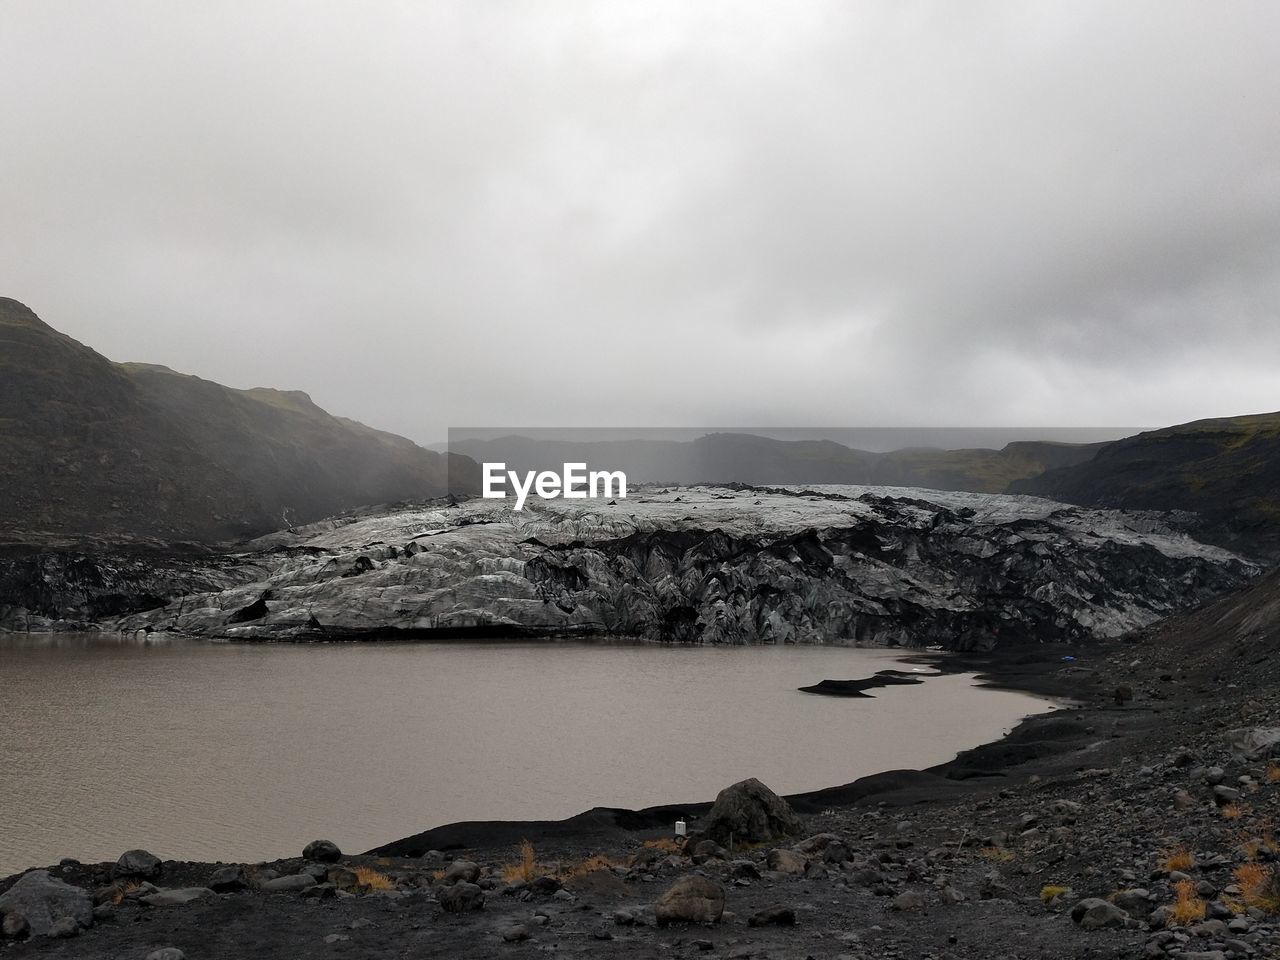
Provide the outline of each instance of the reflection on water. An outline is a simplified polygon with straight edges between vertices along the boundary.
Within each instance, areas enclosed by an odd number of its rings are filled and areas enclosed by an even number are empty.
[[[931,676],[925,684],[875,690],[875,699],[853,700],[804,695],[795,688],[826,678],[857,678],[896,664],[890,651],[807,647],[693,648],[607,643],[390,643],[311,646],[215,644],[163,636],[0,635],[0,874],[73,856],[86,860],[113,859],[129,847],[145,846],[164,858],[255,860],[296,854],[307,840],[324,835],[355,852],[453,820],[559,818],[599,805],[631,807],[709,799],[730,782],[756,775],[782,794],[830,786],[885,769],[931,765],[1000,734],[1045,703],[1020,694],[983,689],[966,676]]]

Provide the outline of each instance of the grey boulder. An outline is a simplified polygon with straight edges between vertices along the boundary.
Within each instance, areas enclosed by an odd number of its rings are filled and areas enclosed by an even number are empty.
[[[185,888],[163,889],[155,893],[147,895],[141,898],[141,902],[153,907],[159,907],[182,906],[203,898],[217,896],[213,890],[205,887]]]
[[[751,778],[727,787],[719,793],[703,827],[702,831],[707,838],[730,848],[737,843],[759,843],[797,834],[801,831],[801,822],[789,804],[756,778]]]
[[[52,877],[44,870],[34,870],[24,875],[6,892],[0,896],[0,914],[18,914],[25,918],[32,936],[49,936],[56,921],[69,917],[79,926],[87,927],[93,922],[93,900],[89,892]]]
[[[341,858],[342,854],[340,848],[330,840],[314,840],[305,847],[303,853],[304,859],[323,863],[337,863]]]
[[[438,891],[437,898],[444,910],[451,913],[462,913],[484,909],[485,894],[477,884],[461,881],[444,887]]]
[[[709,879],[698,875],[690,875],[681,878],[660,896],[654,907],[657,922],[659,926],[665,926],[673,922],[702,923],[714,923],[720,920],[725,908],[725,893],[722,887]]]
[[[1126,912],[1106,900],[1098,898],[1086,898],[1076,903],[1072,908],[1071,919],[1085,930],[1095,930],[1109,928],[1120,928],[1124,926],[1129,916]]]

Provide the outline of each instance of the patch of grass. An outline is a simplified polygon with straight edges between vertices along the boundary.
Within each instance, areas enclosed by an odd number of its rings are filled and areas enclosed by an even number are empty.
[[[1206,902],[1196,895],[1194,883],[1190,880],[1183,880],[1175,883],[1175,894],[1176,898],[1169,919],[1172,924],[1185,925],[1205,919]]]
[[[1169,872],[1176,871],[1184,872],[1194,867],[1196,863],[1194,854],[1185,846],[1180,846],[1173,849],[1166,854],[1160,865],[1162,869]]]
[[[1269,783],[1275,783],[1280,782],[1280,763],[1275,760],[1271,760],[1268,764],[1264,777],[1265,782]]]
[[[1260,863],[1247,863],[1233,869],[1233,877],[1241,892],[1241,898],[1245,906],[1258,909],[1268,914],[1280,914],[1280,881],[1271,867]]]
[[[1249,811],[1249,806],[1238,802],[1234,802],[1226,805],[1220,808],[1220,813],[1225,819],[1234,820],[1240,818]]]
[[[1048,905],[1053,900],[1057,897],[1065,894],[1071,891],[1069,887],[1058,885],[1044,885],[1040,892],[1040,898],[1044,904]]]
[[[528,839],[523,839],[519,847],[519,858],[516,863],[504,865],[501,869],[502,877],[508,884],[521,883],[531,883],[537,875],[537,866],[535,852],[533,845]]]
[[[363,866],[357,866],[352,869],[357,877],[359,886],[369,892],[387,891],[395,888],[394,882],[386,875],[372,868]]]
[[[617,867],[626,866],[622,862],[614,860],[604,855],[597,854],[562,867],[558,875],[562,881],[567,881],[599,871],[609,871]]]
[[[673,854],[680,854],[683,850],[683,843],[673,838],[660,838],[658,839],[648,840],[643,842],[642,846],[648,848],[656,849]]]

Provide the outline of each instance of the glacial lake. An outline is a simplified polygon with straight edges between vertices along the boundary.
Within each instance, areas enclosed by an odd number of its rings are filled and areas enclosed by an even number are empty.
[[[754,775],[783,795],[832,786],[887,769],[930,766],[1005,733],[1023,716],[1052,707],[1042,699],[983,687],[968,675],[929,675],[923,684],[880,688],[871,700],[816,696],[795,689],[825,679],[856,679],[886,668],[911,669],[891,651],[828,647],[703,648],[613,643],[378,643],[304,646],[227,644],[178,639],[136,640],[107,635],[0,635],[0,876],[67,858],[111,861],[128,848],[145,847],[165,859],[256,861],[298,854],[307,840],[324,837],[352,853],[457,820],[562,818],[596,806],[632,807],[708,800],[729,783]]]

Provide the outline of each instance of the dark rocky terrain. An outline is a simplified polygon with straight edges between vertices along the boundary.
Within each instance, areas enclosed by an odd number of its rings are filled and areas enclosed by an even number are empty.
[[[1203,420],[1144,433],[1103,446],[1092,460],[1058,467],[1012,483],[1011,492],[1036,494],[1067,502],[1093,506],[1190,512],[1186,526],[1196,538],[1274,560],[1280,559],[1280,413]]]
[[[0,883],[0,911],[6,912],[3,955],[18,958],[177,958],[187,958],[505,956],[962,958],[1131,957],[1240,960],[1280,956],[1280,845],[1272,833],[1280,799],[1280,577],[1275,572],[1245,589],[1119,642],[1072,648],[1075,659],[994,657],[951,664],[965,668],[987,665],[996,682],[1074,697],[1077,707],[1028,719],[1003,741],[978,748],[930,771],[895,771],[782,803],[751,783],[725,791],[717,803],[637,812],[600,811],[558,824],[458,824],[354,857],[318,843],[296,860],[242,865],[163,862],[134,851],[116,864],[65,863]],[[680,845],[671,840],[671,822],[687,817],[692,837]],[[54,935],[26,938],[28,925]]]
[[[302,393],[266,389],[236,390],[156,366],[114,363],[45,324],[21,302],[0,297],[0,491],[0,544],[93,546],[96,540],[136,542],[214,541],[254,535],[371,504],[444,495],[451,480],[467,490],[476,490],[478,467],[422,448],[403,438],[327,414]]]

